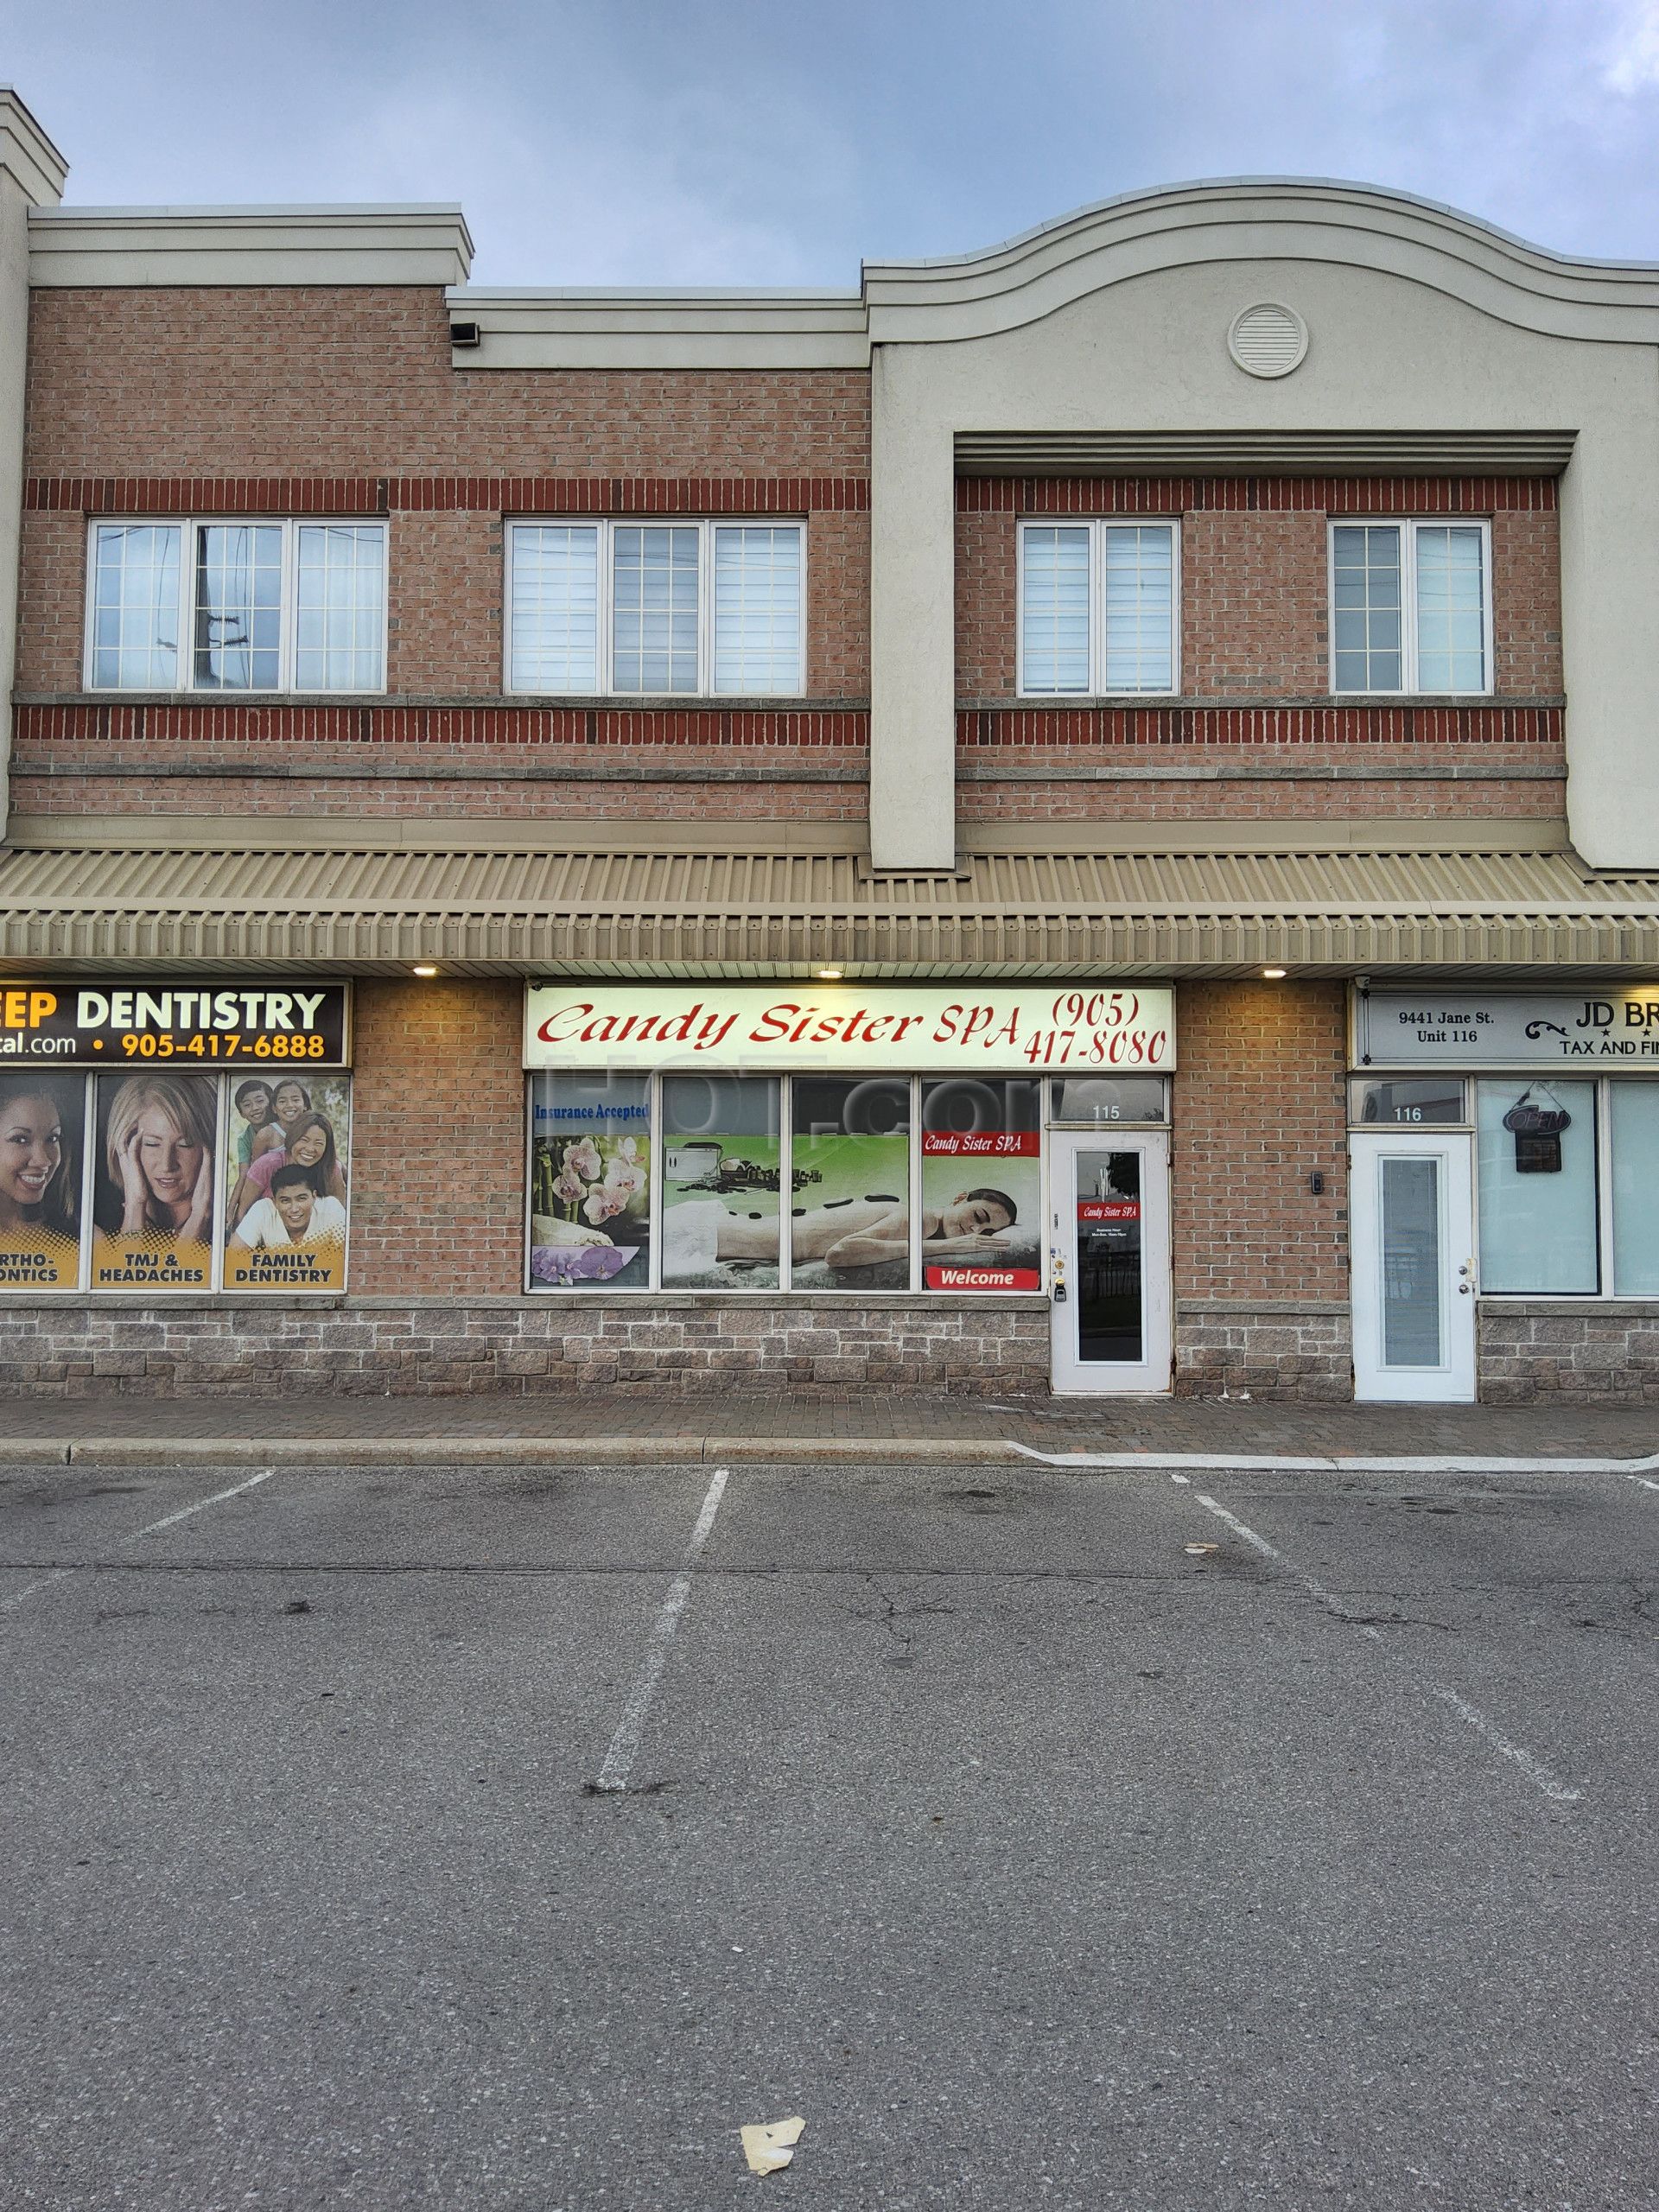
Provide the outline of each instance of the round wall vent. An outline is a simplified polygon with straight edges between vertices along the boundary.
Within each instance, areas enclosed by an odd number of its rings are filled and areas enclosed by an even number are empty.
[[[1229,349],[1238,367],[1255,377],[1268,378],[1281,377],[1297,369],[1306,356],[1309,340],[1307,327],[1300,315],[1281,303],[1262,302],[1245,308],[1235,318],[1229,333]]]

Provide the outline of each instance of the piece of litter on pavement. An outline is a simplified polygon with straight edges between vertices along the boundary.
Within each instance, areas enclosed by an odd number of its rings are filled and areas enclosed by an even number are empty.
[[[746,2158],[752,2172],[762,2175],[781,2170],[791,2163],[794,2147],[804,2131],[804,2119],[798,2115],[775,2123],[744,2126],[739,2130]]]
[[[1193,1541],[1185,1545],[1185,1552],[1189,1555],[1204,1555],[1217,1553],[1220,1548],[1218,1543]]]

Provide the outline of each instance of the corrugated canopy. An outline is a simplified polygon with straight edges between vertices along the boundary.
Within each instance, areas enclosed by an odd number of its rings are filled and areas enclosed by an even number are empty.
[[[403,824],[351,842],[346,825],[266,825],[236,848],[173,833],[154,820],[107,842],[72,839],[67,824],[18,841],[0,855],[0,956],[12,969],[397,973],[429,960],[457,975],[786,976],[831,961],[867,977],[922,974],[1223,976],[1281,963],[1300,974],[1477,968],[1493,975],[1552,968],[1659,973],[1659,875],[1590,874],[1540,825],[1522,837],[1499,834],[1517,825],[1463,825],[1452,841],[1418,824],[1356,841],[1351,824],[1300,832],[1188,824],[1090,836],[1095,849],[1055,849],[1064,832],[976,836],[956,874],[874,874],[858,852],[816,845],[783,830],[767,850],[763,830],[640,833],[607,824],[603,849],[585,831],[581,850],[558,825]]]

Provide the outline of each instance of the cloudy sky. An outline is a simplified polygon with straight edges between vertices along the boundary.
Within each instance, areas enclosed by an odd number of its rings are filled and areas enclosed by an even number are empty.
[[[1449,201],[1560,251],[1659,261],[1659,0],[270,0],[257,10],[193,0],[61,0],[54,10],[0,0],[0,65],[73,164],[68,198],[81,204],[459,199],[478,244],[474,280],[510,283],[855,284],[860,259],[953,253],[988,244],[1089,201],[1139,186],[1204,176],[1290,173],[1370,180]]]

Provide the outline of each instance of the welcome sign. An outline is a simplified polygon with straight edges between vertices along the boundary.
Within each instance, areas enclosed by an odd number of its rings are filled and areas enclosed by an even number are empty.
[[[1030,985],[984,982],[867,986],[854,983],[653,984],[567,983],[527,988],[524,1064],[530,1069],[954,1072],[970,1070],[1087,1072],[1165,1072],[1175,1065],[1173,992],[1166,987],[1112,983]]]

